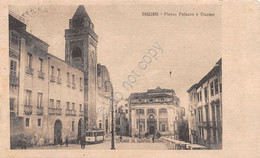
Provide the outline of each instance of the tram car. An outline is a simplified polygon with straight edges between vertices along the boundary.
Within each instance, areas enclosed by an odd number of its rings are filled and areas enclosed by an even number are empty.
[[[102,130],[92,130],[90,131],[86,131],[85,136],[86,137],[85,142],[88,144],[96,143],[100,143],[104,141],[104,131]]]

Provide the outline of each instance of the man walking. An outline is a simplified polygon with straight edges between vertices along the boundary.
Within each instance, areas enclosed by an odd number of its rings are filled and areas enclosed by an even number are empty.
[[[85,147],[85,138],[86,137],[82,136],[80,141],[81,143],[81,148],[84,149]]]

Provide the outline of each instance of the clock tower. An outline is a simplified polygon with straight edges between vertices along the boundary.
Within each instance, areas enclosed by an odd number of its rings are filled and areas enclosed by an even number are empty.
[[[96,125],[96,117],[97,119],[96,110],[96,101],[97,79],[97,55],[96,51],[97,49],[98,37],[94,31],[94,25],[92,22],[83,5],[80,5],[77,9],[73,17],[69,21],[69,29],[65,29],[65,39],[66,43],[65,48],[65,61],[70,64],[84,72],[84,119],[85,129],[93,129]]]

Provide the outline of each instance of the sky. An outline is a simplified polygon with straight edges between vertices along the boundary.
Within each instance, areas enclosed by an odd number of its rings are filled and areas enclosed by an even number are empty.
[[[215,64],[221,57],[221,7],[217,5],[159,5],[155,6],[133,5],[85,5],[86,10],[95,26],[95,31],[98,36],[97,57],[98,62],[107,67],[110,74],[110,78],[114,87],[114,92],[121,92],[126,99],[132,92],[145,92],[149,89],[153,89],[159,86],[168,89],[174,89],[177,95],[180,99],[181,105],[187,109],[189,103],[189,99],[187,91],[192,85],[198,82],[213,68]],[[10,6],[9,10],[15,13],[26,18],[27,31],[46,42],[50,45],[48,52],[64,60],[65,56],[65,29],[69,29],[69,21],[73,16],[78,6],[52,6]],[[153,58],[144,71],[137,65],[147,53],[149,49],[154,48],[158,44],[164,52],[157,54],[156,59]],[[139,76],[128,91],[122,87],[122,83],[127,80],[133,69]],[[213,13],[216,16],[179,16],[179,13],[198,13],[201,15],[201,12],[206,13]],[[149,12],[158,12],[163,15],[157,16],[142,16],[142,12]],[[164,16],[165,12],[178,14],[176,16]],[[170,71],[172,72],[170,77]]]

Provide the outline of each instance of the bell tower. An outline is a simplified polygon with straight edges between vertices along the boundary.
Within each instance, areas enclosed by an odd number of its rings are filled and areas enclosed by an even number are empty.
[[[84,72],[84,119],[85,129],[93,129],[96,125],[96,117],[97,119],[96,110],[96,101],[97,79],[97,55],[96,51],[97,49],[98,37],[94,30],[94,25],[92,22],[83,5],[80,5],[77,9],[73,17],[69,21],[69,29],[65,29],[65,39],[66,43],[65,48],[65,61],[71,65],[72,65]],[[87,123],[87,128],[86,126]]]

